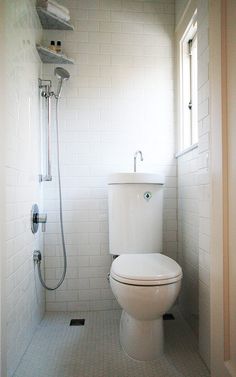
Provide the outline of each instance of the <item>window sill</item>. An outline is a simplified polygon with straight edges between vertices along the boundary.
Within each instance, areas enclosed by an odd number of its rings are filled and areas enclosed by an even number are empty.
[[[178,158],[184,155],[197,148],[198,148],[198,143],[196,143],[187,148],[182,151],[178,152],[175,154],[175,158]]]

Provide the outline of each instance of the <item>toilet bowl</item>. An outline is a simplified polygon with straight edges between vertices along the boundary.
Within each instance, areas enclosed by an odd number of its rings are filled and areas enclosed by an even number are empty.
[[[163,352],[163,324],[162,315],[169,310],[177,298],[181,285],[182,271],[180,266],[172,259],[161,254],[163,247],[163,196],[164,178],[158,174],[142,173],[134,173],[116,173],[109,176],[108,189],[109,224],[109,251],[115,258],[112,264],[110,274],[110,282],[113,293],[123,310],[120,323],[120,341],[124,351],[132,358],[138,360],[154,360]]]
[[[175,302],[181,287],[182,271],[180,266],[172,259],[159,253],[143,254],[125,254],[121,255],[114,260],[111,267],[110,276],[110,280],[111,288],[116,298],[123,310],[120,323],[120,340],[123,350],[132,358],[138,360],[152,360],[158,358],[163,352],[163,314],[167,312]]]

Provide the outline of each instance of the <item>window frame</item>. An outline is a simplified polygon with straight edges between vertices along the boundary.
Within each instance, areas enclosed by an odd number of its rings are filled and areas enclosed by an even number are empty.
[[[197,43],[197,5],[195,0],[190,0],[182,18],[176,26],[175,32],[176,36],[176,79],[177,83],[176,90],[177,97],[176,104],[177,135],[176,150],[177,150],[176,157],[183,154],[185,151],[191,150],[198,146],[197,133],[198,135],[198,107],[196,103],[195,108],[195,112],[193,116],[195,116],[195,129],[193,129],[191,125],[188,130],[189,133],[187,138],[192,141],[187,143],[183,139],[184,132],[186,133],[186,128],[184,131],[183,117],[182,108],[183,110],[183,83],[182,79],[183,69],[183,50],[184,46],[183,41],[185,41],[185,54],[186,52],[185,58],[187,56],[188,48],[186,41],[193,40]],[[197,103],[198,95],[198,91],[195,91],[195,101]],[[194,68],[197,74],[197,63]],[[189,103],[190,95],[187,98],[188,101],[187,104]],[[198,83],[195,81],[195,85]],[[189,116],[191,115],[189,112]],[[185,123],[186,126],[186,120]]]
[[[196,121],[197,107],[197,89],[194,75],[195,73],[197,77],[197,61],[196,63],[197,55],[193,55],[193,47],[197,49],[197,24],[194,16],[190,22],[181,39],[179,44],[180,52],[180,104],[180,149],[183,150],[190,147],[197,142],[197,125]],[[195,94],[194,94],[193,90],[196,90]],[[195,58],[193,61],[193,56]],[[195,99],[193,103],[193,98]]]

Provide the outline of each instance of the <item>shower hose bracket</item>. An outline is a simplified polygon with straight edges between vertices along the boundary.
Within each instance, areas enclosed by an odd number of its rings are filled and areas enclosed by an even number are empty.
[[[34,263],[38,264],[39,263],[41,262],[42,258],[42,256],[40,250],[34,250],[33,255],[33,259]]]

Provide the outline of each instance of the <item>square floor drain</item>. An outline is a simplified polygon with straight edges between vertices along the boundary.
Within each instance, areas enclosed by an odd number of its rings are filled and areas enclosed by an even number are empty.
[[[85,319],[71,319],[70,324],[70,326],[84,326],[85,322]]]
[[[173,320],[176,318],[172,315],[174,314],[168,313],[167,313],[163,315],[163,320]]]

